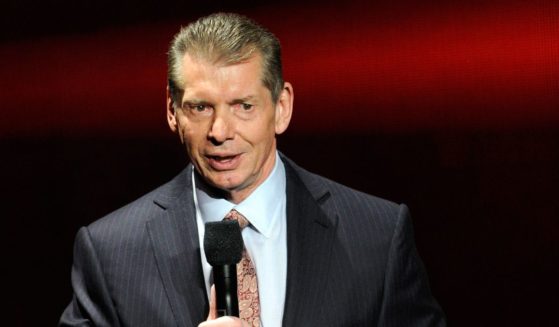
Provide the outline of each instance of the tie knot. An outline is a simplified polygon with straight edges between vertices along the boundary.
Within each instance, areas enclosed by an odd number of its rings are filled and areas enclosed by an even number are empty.
[[[249,223],[247,219],[240,213],[237,210],[233,209],[225,216],[224,220],[234,220],[238,222],[241,229],[241,230],[245,228]]]

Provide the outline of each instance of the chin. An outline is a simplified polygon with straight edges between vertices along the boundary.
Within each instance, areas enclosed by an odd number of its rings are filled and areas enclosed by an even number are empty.
[[[225,191],[231,191],[241,187],[241,183],[238,181],[238,177],[234,176],[213,176],[210,180],[213,185],[218,188]]]

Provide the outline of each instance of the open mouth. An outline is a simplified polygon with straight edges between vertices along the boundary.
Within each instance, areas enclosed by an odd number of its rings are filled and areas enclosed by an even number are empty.
[[[233,155],[229,156],[208,156],[209,159],[212,160],[220,162],[227,162],[235,159],[239,155]]]
[[[240,155],[219,156],[209,155],[208,157],[207,155],[208,161],[209,163],[212,168],[218,170],[228,170],[235,169],[238,165],[240,161]]]

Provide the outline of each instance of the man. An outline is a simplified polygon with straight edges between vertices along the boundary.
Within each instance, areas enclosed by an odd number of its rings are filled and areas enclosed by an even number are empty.
[[[176,35],[169,52],[169,78],[167,108],[167,122],[185,147],[191,162],[176,178],[141,198],[80,230],[76,238],[72,271],[73,299],[61,317],[61,326],[285,326],[445,326],[443,314],[430,293],[427,277],[415,248],[407,207],[358,192],[303,170],[276,150],[276,137],[287,129],[291,118],[293,102],[293,87],[282,79],[279,41],[270,32],[244,17],[232,14],[215,14],[201,19],[184,28]],[[206,260],[202,244],[205,222],[221,220],[232,215],[248,224],[242,231],[249,270],[240,269],[239,278],[251,283],[239,285],[241,319],[233,317],[216,318],[211,268]]]

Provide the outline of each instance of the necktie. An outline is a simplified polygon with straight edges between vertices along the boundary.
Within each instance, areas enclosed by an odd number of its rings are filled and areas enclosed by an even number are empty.
[[[237,274],[238,294],[240,318],[245,321],[251,326],[256,327],[260,327],[260,311],[258,289],[256,273],[255,268],[245,247],[243,250],[241,261],[237,264]],[[235,220],[239,223],[241,230],[248,226],[249,222],[244,216],[234,209],[233,209],[226,215],[225,220]]]

